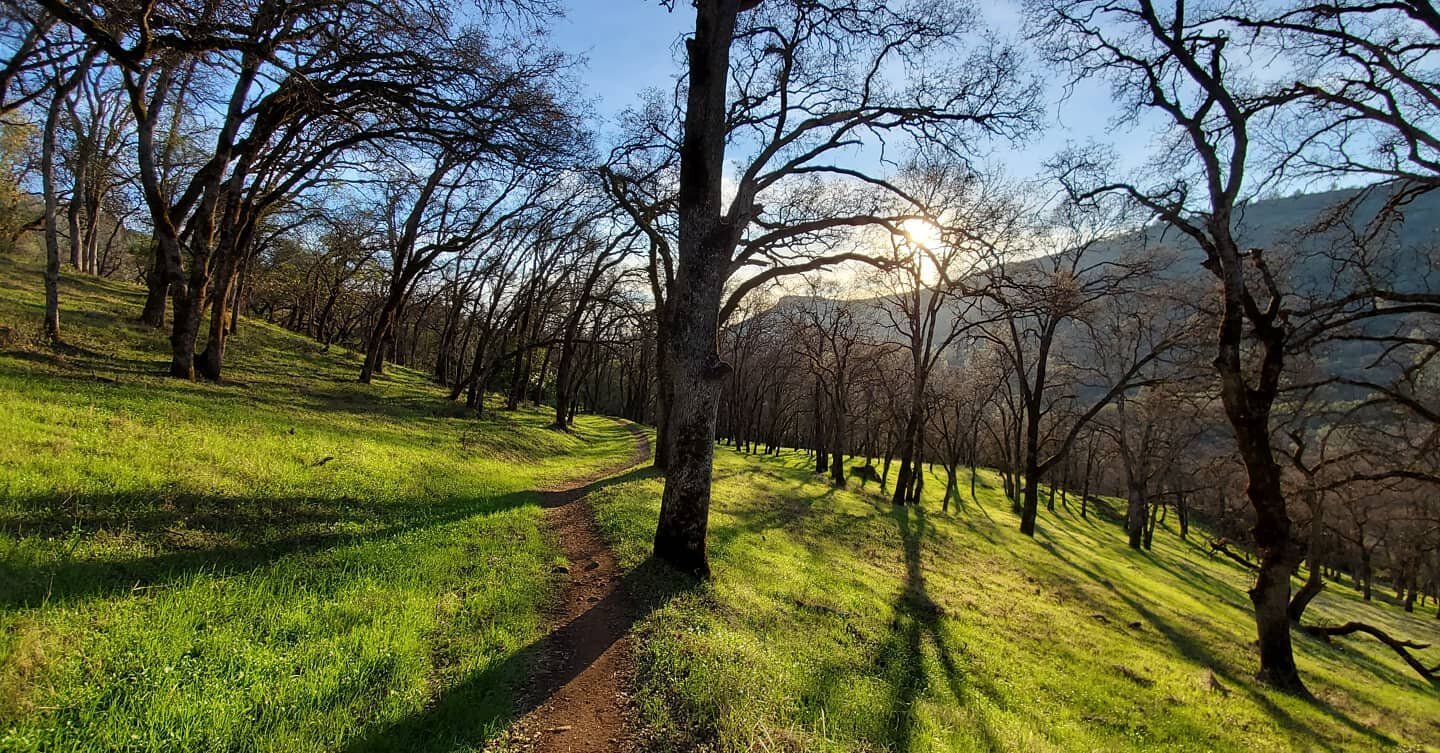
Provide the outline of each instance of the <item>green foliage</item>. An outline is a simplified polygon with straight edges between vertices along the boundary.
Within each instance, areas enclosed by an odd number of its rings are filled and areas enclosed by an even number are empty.
[[[448,750],[477,748],[509,718],[512,682],[528,673],[558,552],[545,538],[533,489],[593,472],[629,456],[632,435],[614,422],[582,416],[574,434],[550,431],[544,413],[500,414],[476,421],[415,372],[395,368],[369,387],[356,384],[359,358],[262,324],[242,321],[223,384],[188,384],[165,378],[166,344],[163,334],[135,324],[142,300],[133,286],[67,275],[61,292],[67,347],[32,345],[43,307],[37,270],[0,258],[0,332],[12,333],[0,350],[0,750]],[[466,713],[422,717],[438,697]]]
[[[1255,682],[1247,571],[1166,529],[1157,531],[1153,553],[1131,552],[1119,525],[1065,510],[1044,514],[1034,541],[1021,536],[997,477],[982,471],[978,498],[951,515],[938,512],[944,475],[928,480],[922,508],[895,508],[871,486],[869,493],[833,490],[811,473],[804,454],[752,458],[720,450],[711,526],[714,583],[672,601],[640,625],[641,705],[654,731],[678,750],[702,741],[720,751],[1308,751],[1433,750],[1440,737],[1440,696],[1383,646],[1361,638],[1328,644],[1297,636],[1301,672],[1320,700],[1313,703],[1265,690]],[[627,566],[644,559],[662,483],[654,477],[609,487],[593,496],[601,524]],[[1338,621],[1354,616],[1423,642],[1440,640],[1440,624],[1386,604],[1364,604],[1350,588],[1332,583],[1312,607],[1308,619]]]
[[[0,255],[8,255],[14,252],[25,228],[36,219],[39,213],[38,200],[26,193],[22,187],[33,165],[36,129],[32,123],[21,121],[0,123]]]

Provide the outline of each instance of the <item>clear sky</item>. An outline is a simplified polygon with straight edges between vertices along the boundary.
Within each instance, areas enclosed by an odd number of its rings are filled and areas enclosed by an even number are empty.
[[[677,0],[675,11],[667,11],[658,0],[566,0],[567,16],[552,29],[554,43],[563,50],[582,55],[588,62],[580,77],[601,118],[609,118],[632,103],[641,91],[654,87],[669,89],[679,74],[678,47],[683,36],[693,28],[693,10],[686,0]],[[1088,83],[1061,102],[1058,82],[1046,82],[1052,85],[1047,93],[1047,127],[1045,132],[1023,145],[996,144],[992,159],[1017,179],[1036,176],[1042,163],[1070,142],[1093,140],[1112,144],[1123,138],[1125,154],[1138,163],[1150,138],[1147,130],[1114,133],[1110,121],[1116,111],[1105,84]],[[1003,0],[976,0],[988,24],[1002,35],[1013,38],[1021,35],[1021,23],[1014,4]]]

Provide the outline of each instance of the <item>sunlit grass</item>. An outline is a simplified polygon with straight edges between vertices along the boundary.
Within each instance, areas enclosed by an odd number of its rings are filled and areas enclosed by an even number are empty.
[[[133,323],[141,302],[134,287],[92,279],[68,280],[63,290],[65,348],[37,344],[41,301],[35,268],[0,259],[0,490],[0,751],[153,751],[465,750],[479,747],[509,717],[512,683],[529,671],[558,552],[546,537],[533,488],[588,474],[628,456],[632,436],[613,421],[581,416],[574,434],[551,431],[543,412],[498,413],[477,421],[415,372],[396,368],[372,386],[357,385],[358,358],[263,324],[244,320],[227,365],[226,384],[188,384],[163,377],[167,360],[164,336]],[[410,722],[442,700],[466,713],[427,717],[423,727]]]
[[[692,738],[716,740],[721,751],[1304,751],[1435,750],[1440,737],[1440,695],[1380,644],[1359,638],[1326,645],[1297,636],[1301,670],[1319,702],[1309,703],[1263,689],[1254,682],[1253,627],[1248,611],[1248,573],[1166,528],[1157,531],[1153,553],[1131,552],[1117,523],[1064,510],[1042,515],[1036,539],[1024,538],[995,477],[982,471],[979,499],[948,515],[938,510],[944,476],[931,480],[921,509],[897,509],[876,492],[834,491],[810,473],[803,453],[765,459],[719,450],[712,524],[713,584],[671,602],[641,625],[642,702],[650,722],[680,750]],[[608,488],[596,496],[602,525],[628,565],[644,559],[662,482],[654,477]],[[1407,614],[1392,605],[1362,603],[1350,588],[1333,584],[1311,608],[1311,620],[1359,617],[1421,640],[1440,640],[1434,615]]]

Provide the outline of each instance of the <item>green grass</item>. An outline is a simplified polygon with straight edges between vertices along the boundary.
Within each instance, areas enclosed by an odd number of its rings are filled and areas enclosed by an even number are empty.
[[[415,372],[395,368],[371,387],[355,384],[359,359],[261,323],[244,321],[228,359],[226,384],[190,384],[164,378],[168,353],[163,335],[134,324],[141,298],[133,286],[89,278],[67,278],[62,290],[64,348],[37,345],[42,299],[36,266],[0,259],[0,751],[160,751],[462,750],[478,748],[509,716],[512,682],[529,672],[560,553],[545,537],[534,488],[593,473],[627,458],[634,441],[626,428],[605,419],[582,417],[573,435],[547,430],[549,416],[534,410],[474,420]]]
[[[640,624],[640,700],[650,726],[676,750],[701,743],[720,751],[1307,751],[1440,750],[1440,696],[1383,646],[1366,638],[1341,639],[1329,645],[1297,635],[1300,669],[1319,700],[1308,702],[1263,689],[1254,682],[1253,628],[1248,609],[1248,572],[1165,529],[1157,531],[1153,553],[1132,552],[1117,524],[1061,511],[1042,515],[1036,539],[1023,538],[993,475],[983,473],[979,501],[949,515],[938,511],[942,479],[932,479],[921,509],[896,509],[875,492],[834,491],[809,472],[805,456],[750,457],[719,450],[711,528],[713,584],[677,596]],[[644,560],[662,483],[653,477],[610,486],[593,496],[601,524],[627,566]],[[1338,621],[1353,615],[1417,640],[1440,641],[1440,625],[1431,615],[1406,613],[1390,605],[1363,603],[1348,587],[1332,584],[1311,607],[1308,619]]]

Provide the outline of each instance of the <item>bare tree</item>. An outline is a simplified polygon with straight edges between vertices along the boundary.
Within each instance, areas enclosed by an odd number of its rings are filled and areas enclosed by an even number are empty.
[[[793,179],[805,177],[853,181],[893,198],[904,194],[875,175],[836,164],[838,152],[863,142],[867,134],[889,133],[944,141],[959,151],[974,133],[1009,133],[1028,124],[1034,89],[1017,78],[1014,51],[987,44],[972,56],[953,56],[943,72],[930,67],[936,52],[952,53],[973,16],[957,7],[897,8],[881,2],[826,3],[744,0],[702,0],[696,3],[695,35],[686,42],[688,72],[682,135],[678,140],[678,243],[673,291],[667,302],[671,456],[655,543],[655,555],[690,573],[709,574],[705,547],[719,386],[728,369],[715,351],[718,325],[744,294],[781,277],[864,256],[853,252],[813,255],[808,239],[840,228],[879,224],[891,227],[924,208],[878,214],[868,210],[785,215],[767,211],[764,195],[788,190]],[[733,201],[725,202],[726,143],[741,141],[757,145],[738,170]],[[886,79],[900,68],[916,83],[907,88],[892,86]],[[739,271],[754,271],[725,299],[726,285]]]
[[[1272,97],[1248,97],[1232,78],[1234,68],[1225,55],[1229,37],[1181,2],[1159,6],[1147,0],[1062,4],[1040,0],[1030,5],[1049,60],[1069,67],[1077,78],[1103,74],[1112,81],[1121,100],[1135,110],[1155,110],[1175,124],[1175,137],[1159,154],[1160,167],[1154,186],[1118,181],[1104,175],[1093,160],[1070,159],[1061,170],[1074,197],[1082,200],[1118,191],[1138,203],[1199,246],[1205,256],[1205,266],[1218,280],[1220,309],[1215,362],[1222,401],[1249,476],[1247,493],[1254,515],[1253,538],[1261,561],[1251,596],[1255,609],[1262,681],[1290,692],[1305,692],[1294,661],[1287,608],[1290,600],[1290,579],[1299,561],[1282,486],[1281,469],[1271,445],[1271,413],[1280,390],[1286,350],[1286,327],[1282,317],[1282,293],[1260,250],[1242,248],[1234,229],[1246,195],[1252,126],[1276,106]]]
[[[1104,375],[1096,395],[1075,396],[1066,380],[1051,379],[1067,328],[1086,325],[1085,318],[1101,311],[1101,303],[1140,297],[1146,287],[1155,285],[1153,256],[1145,249],[1112,239],[1125,220],[1125,212],[1113,203],[1097,202],[1086,208],[1067,201],[1053,211],[1055,215],[1031,230],[1031,237],[1055,244],[1056,253],[1037,257],[1034,246],[1022,245],[1019,258],[992,255],[981,289],[987,301],[987,315],[998,321],[976,331],[1009,360],[1016,387],[1022,426],[1023,496],[1021,502],[1021,532],[1033,537],[1038,513],[1040,480],[1061,463],[1088,421],[1140,380],[1146,379],[1147,368],[1175,344],[1173,322],[1162,316],[1154,320],[1155,330],[1124,333],[1131,336],[1105,342],[1088,341],[1099,349],[1111,348],[1129,358]],[[1072,421],[1053,421],[1061,404],[1071,405]],[[1047,426],[1055,436],[1042,436]]]

